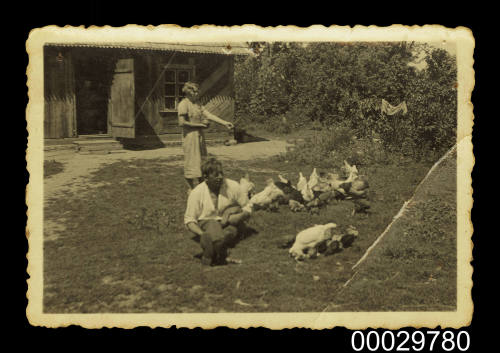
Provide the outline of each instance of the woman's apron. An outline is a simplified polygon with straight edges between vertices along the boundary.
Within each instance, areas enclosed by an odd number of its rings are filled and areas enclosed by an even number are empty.
[[[184,161],[184,175],[186,179],[199,178],[202,176],[201,169],[202,160],[207,156],[207,151],[204,133],[204,128],[183,126],[183,139]],[[188,110],[188,121],[194,123],[202,123],[203,119],[203,113],[201,108],[198,104],[194,104],[186,98]]]

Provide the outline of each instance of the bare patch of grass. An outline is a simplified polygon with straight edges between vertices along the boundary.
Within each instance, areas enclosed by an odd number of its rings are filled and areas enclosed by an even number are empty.
[[[44,163],[44,177],[47,178],[59,173],[61,173],[64,169],[63,164],[60,162],[53,160],[45,160]]]

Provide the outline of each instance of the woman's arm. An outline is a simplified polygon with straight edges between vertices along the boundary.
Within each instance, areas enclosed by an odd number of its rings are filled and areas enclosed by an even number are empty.
[[[215,122],[226,126],[228,129],[232,129],[234,126],[232,123],[224,120],[209,112],[208,110],[204,109],[203,108],[203,113],[204,115],[207,119]]]
[[[193,127],[207,127],[207,125],[200,123],[194,123],[187,121],[184,115],[179,115],[179,125],[180,127],[184,126]]]

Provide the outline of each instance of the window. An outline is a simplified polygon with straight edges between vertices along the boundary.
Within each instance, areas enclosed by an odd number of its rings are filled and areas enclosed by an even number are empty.
[[[165,71],[164,88],[164,106],[165,110],[177,110],[178,104],[185,96],[182,90],[184,84],[190,80],[193,72],[193,68],[170,68]]]

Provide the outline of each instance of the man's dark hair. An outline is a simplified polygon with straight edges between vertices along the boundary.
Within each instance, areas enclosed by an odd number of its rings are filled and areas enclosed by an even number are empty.
[[[213,157],[211,157],[203,163],[202,168],[202,173],[205,178],[209,175],[215,172],[222,172],[222,165],[220,161]]]

